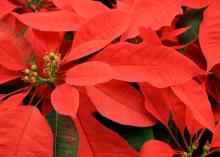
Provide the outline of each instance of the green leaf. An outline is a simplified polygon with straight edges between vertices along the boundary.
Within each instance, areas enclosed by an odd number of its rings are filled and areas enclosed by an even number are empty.
[[[70,32],[66,32],[64,39],[67,40],[73,40],[73,32],[69,31]]]
[[[177,24],[177,28],[180,28],[188,26],[192,26],[191,28],[181,35],[180,36],[179,38],[180,44],[185,44],[190,43],[194,41],[198,38],[199,27],[203,17],[203,13],[204,9],[192,9],[190,10],[185,12],[185,14],[181,16]]]
[[[75,126],[73,121],[67,116],[61,115],[59,114],[54,110],[50,112],[46,117],[52,129],[54,136],[54,157],[77,157],[78,151],[78,145],[79,143],[77,130]]]
[[[169,143],[171,140],[170,134],[169,133],[164,125],[160,123],[156,124],[158,125],[153,126],[153,130],[155,139],[158,140],[166,142],[164,143]]]
[[[151,127],[145,128],[134,128],[133,126],[133,129],[123,133],[122,135],[121,133],[122,136],[129,144],[131,146],[138,151],[140,151],[140,150],[142,146],[146,141],[154,139],[153,131]]]

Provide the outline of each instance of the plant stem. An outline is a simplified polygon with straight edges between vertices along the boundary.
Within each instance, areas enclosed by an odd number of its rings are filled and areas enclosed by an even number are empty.
[[[187,154],[187,157],[192,157],[193,153],[194,150],[192,146],[191,145]]]

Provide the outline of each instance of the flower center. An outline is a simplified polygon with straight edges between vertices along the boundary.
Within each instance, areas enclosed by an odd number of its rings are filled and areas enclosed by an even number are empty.
[[[35,64],[32,65],[28,68],[24,70],[23,71],[24,76],[22,80],[23,80],[27,83],[29,83],[33,85],[48,84],[54,84],[56,80],[56,74],[59,68],[61,61],[60,57],[62,56],[59,53],[51,52],[49,54],[45,54],[43,57],[43,73],[46,78],[39,75],[39,69],[37,65]]]
[[[43,6],[42,0],[26,0],[26,6],[32,10],[32,11],[36,11],[41,9]]]

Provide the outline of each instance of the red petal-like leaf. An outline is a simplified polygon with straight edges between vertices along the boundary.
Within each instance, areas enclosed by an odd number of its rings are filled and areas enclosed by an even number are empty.
[[[147,110],[148,111],[158,120],[162,123],[167,126],[169,121],[170,115],[169,103],[170,103],[165,92],[165,95],[163,91],[167,89],[159,89],[154,87],[147,83],[139,83],[141,90],[145,97],[145,106]]]
[[[21,107],[8,108],[7,110],[1,111],[0,118],[0,157],[21,157],[25,156],[30,157],[53,157],[53,135],[49,125],[48,126],[47,122],[38,110],[37,108],[30,106],[19,106]]]
[[[186,124],[188,130],[191,136],[192,139],[193,137],[203,126],[199,123],[197,121],[194,117],[192,111],[191,112],[190,108],[187,107],[186,110],[185,114]]]
[[[161,44],[161,41],[157,34],[149,27],[149,28],[140,27],[139,32],[140,30],[140,35],[143,39],[143,44],[151,42],[158,44]]]
[[[191,110],[195,119],[201,124],[205,127],[214,132],[215,131],[214,124],[214,116],[211,108],[211,104],[209,102],[208,97],[205,90],[196,82],[193,80],[191,80],[179,85],[177,85],[172,87],[172,89],[182,102],[184,102],[187,107]]]
[[[78,115],[76,120],[75,121],[79,135],[79,150],[78,157],[129,157],[133,157],[137,155],[137,152],[129,146],[127,142],[117,134],[114,132],[106,128],[91,116],[84,114],[84,110],[79,109],[79,113],[83,113]],[[81,108],[81,106],[87,106],[87,104],[83,104],[79,107]]]
[[[55,5],[60,9],[68,10],[72,10],[73,9],[71,4],[72,0],[52,0]]]
[[[110,81],[114,76],[114,73],[111,67],[107,64],[103,62],[96,61],[93,61],[89,62],[83,63],[72,68],[66,72],[66,77],[65,79],[68,84],[82,86],[89,86],[93,85]]]
[[[29,26],[36,29],[44,31],[69,31],[76,30],[79,28],[83,21],[75,13],[71,11],[66,11],[65,10],[61,11],[43,12],[27,13],[19,15],[18,14],[14,14],[20,21]]]
[[[207,69],[208,71],[216,64],[220,63],[220,53],[217,52],[220,50],[220,37],[219,39],[220,33],[220,9],[219,11],[220,1],[218,0],[217,0],[205,10],[202,23],[201,22],[199,33],[199,39],[202,50],[207,61]]]
[[[11,28],[2,22],[0,20],[0,44],[1,42],[0,49],[0,59],[1,57],[0,64],[3,66],[8,69],[15,71],[24,69],[26,67],[26,63],[28,65],[34,64],[36,61],[35,55],[31,46],[26,40]]]
[[[112,81],[107,83],[89,87],[86,87],[87,93],[89,97],[96,107],[99,112],[104,116],[116,122],[127,125],[138,126],[150,126],[154,125],[156,121],[155,120],[152,115],[149,114],[145,109],[143,96],[136,90],[131,86],[123,82],[114,80]]]
[[[84,57],[98,51],[99,50],[109,44],[110,41],[108,40],[92,40],[81,44],[78,46],[77,46],[71,50],[66,59],[67,62],[74,60],[76,60],[82,57]]]
[[[130,19],[129,15],[125,12],[118,10],[111,10],[99,14],[99,15],[93,17],[89,20],[83,24],[77,32],[73,42],[73,48],[74,48],[81,45],[79,44],[85,44],[82,46],[87,47],[87,43],[88,44],[90,48],[92,45],[92,49],[84,49],[80,49],[79,53],[74,50],[68,55],[67,60],[68,61],[69,61],[83,57],[96,51],[102,48],[125,32],[128,27],[130,23]]]
[[[16,106],[22,105],[23,103],[24,98],[27,96],[28,92],[24,93],[22,93],[16,94],[8,98],[1,103],[1,107],[0,107],[1,109],[3,105],[4,108],[8,108]]]
[[[82,116],[75,121],[80,138],[79,137],[80,143],[78,157],[116,157],[114,156],[121,157],[133,157],[137,155],[136,151],[131,148],[126,141],[117,134],[114,132],[106,128],[97,121],[92,117],[84,117]]]
[[[115,9],[116,10],[111,10],[101,13],[98,15],[93,17],[81,26],[79,30],[78,30],[74,39],[73,47],[74,45],[74,47],[85,42],[93,40],[107,40],[111,41],[120,36],[127,28],[130,23],[130,18],[128,13]]]
[[[100,2],[99,1],[87,0],[73,0],[72,3],[73,8],[76,12],[79,15],[86,19],[88,19],[102,12],[107,11],[110,9],[108,8]]]
[[[215,0],[182,0],[182,5],[185,6],[192,8],[198,9],[201,8],[205,7],[213,2]]]
[[[214,147],[220,147],[220,124],[218,121],[218,124],[216,126],[216,135],[214,135],[212,141],[211,146]]]
[[[162,34],[160,39],[163,40],[168,40],[176,42],[175,41],[177,40],[175,40],[177,36],[183,33],[189,29],[190,27],[191,29],[191,26],[187,26],[187,27],[176,29],[175,29],[171,27],[167,27],[163,30],[163,34]]]
[[[155,30],[156,30],[163,26],[169,26],[176,15],[180,14],[182,13],[181,4],[181,0],[162,0],[158,1],[146,0],[136,0],[131,7],[132,15],[131,15],[133,20],[132,23],[129,28],[124,37],[125,38],[129,38],[137,36],[139,33],[139,27],[143,26],[145,27],[149,27],[149,26]]]
[[[133,82],[143,82],[147,81],[151,84],[157,87],[165,87],[183,82],[188,80],[195,76],[203,73],[204,72],[189,59],[182,55],[178,52],[168,47],[158,44],[151,42],[141,45],[136,45],[128,43],[122,43],[116,44],[105,49],[96,56],[95,60],[99,60],[108,63],[112,67],[115,72],[117,76],[116,78],[122,80]]]
[[[11,80],[18,78],[20,75],[18,72],[11,71],[6,69],[0,65],[0,84],[2,84]]]
[[[1,18],[6,14],[10,12],[16,8],[17,6],[12,3],[8,0],[3,0],[1,1],[0,2],[0,7],[1,5],[0,10],[0,18]]]
[[[32,31],[33,34],[35,39],[32,39],[32,43],[34,41],[36,42],[31,44],[34,45],[44,48],[42,49],[47,52],[58,50],[56,49],[60,46],[62,39],[62,38],[61,34],[57,32],[45,31],[41,31],[29,28],[29,31]]]
[[[151,140],[149,141],[144,143],[144,144],[141,149],[139,156],[140,157],[157,157],[155,156],[160,157],[172,157],[174,154],[174,152],[169,145],[163,142],[155,140]]]
[[[77,89],[70,85],[66,84],[63,84],[55,88],[51,95],[51,101],[53,106],[57,112],[64,115],[68,115],[74,117],[76,117],[77,109],[78,111],[79,101],[79,93]]]
[[[172,113],[172,117],[175,124],[178,128],[183,137],[184,137],[184,133],[186,126],[186,116],[189,116],[187,115],[186,114],[186,105],[179,100],[176,102],[174,102],[170,104]],[[176,97],[175,94],[174,96]]]

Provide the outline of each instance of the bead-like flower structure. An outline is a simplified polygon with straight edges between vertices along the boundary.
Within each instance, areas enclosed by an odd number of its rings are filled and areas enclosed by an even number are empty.
[[[41,0],[26,0],[26,7],[30,8],[32,11],[36,11],[41,9],[43,6],[43,4]]]
[[[31,65],[30,68],[25,69],[23,72],[24,75],[23,80],[27,83],[29,83],[33,85],[48,84],[54,84],[54,83],[56,79],[56,74],[59,68],[61,61],[61,56],[59,53],[51,52],[49,54],[45,54],[43,57],[43,74],[47,76],[47,78],[42,77],[39,73],[39,69],[37,65],[35,64]]]

